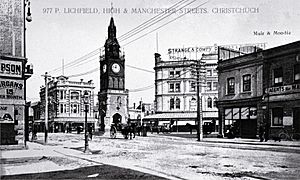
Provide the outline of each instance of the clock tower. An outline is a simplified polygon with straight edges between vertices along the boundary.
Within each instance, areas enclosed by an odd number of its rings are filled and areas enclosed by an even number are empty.
[[[105,54],[100,56],[100,90],[98,94],[99,110],[99,125],[101,130],[109,130],[112,123],[126,123],[128,118],[128,90],[125,89],[125,56],[120,51],[120,46],[116,37],[116,28],[113,17],[111,17],[109,26],[108,27],[108,37],[106,41],[104,46],[105,50]]]

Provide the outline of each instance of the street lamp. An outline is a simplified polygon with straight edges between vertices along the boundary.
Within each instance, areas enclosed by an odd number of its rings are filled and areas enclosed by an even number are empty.
[[[30,9],[30,4],[29,0],[25,0],[24,2],[23,9],[23,18],[24,28],[23,45],[24,49],[23,52],[24,58],[26,59],[25,66],[27,62],[26,55],[26,21],[29,22],[33,21],[32,20]],[[30,140],[29,139],[29,130],[28,115],[26,112],[25,119],[25,123],[24,132],[25,136],[24,141],[25,146],[27,146],[26,141]],[[25,78],[24,85],[24,99],[26,103],[26,80]],[[27,16],[26,15],[26,9],[26,5],[28,5]],[[29,78],[30,76],[26,77]],[[24,17],[26,16],[26,18]]]
[[[87,91],[84,92],[84,97],[85,113],[85,126],[84,124],[85,128],[84,126],[85,132],[85,144],[84,153],[89,153],[88,142],[88,136],[87,131],[88,131],[87,127],[88,129],[87,120],[88,107],[89,101],[89,95]]]

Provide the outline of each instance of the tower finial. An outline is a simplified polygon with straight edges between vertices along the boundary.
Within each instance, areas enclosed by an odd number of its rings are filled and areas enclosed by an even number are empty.
[[[111,2],[111,12],[110,10],[111,14],[111,17],[113,17],[113,2]]]

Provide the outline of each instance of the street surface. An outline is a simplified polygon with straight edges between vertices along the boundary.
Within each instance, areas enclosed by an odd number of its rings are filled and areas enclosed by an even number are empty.
[[[142,137],[138,136],[132,140],[123,139],[122,135],[118,134],[116,139],[111,139],[107,136],[93,136],[93,140],[88,142],[92,153],[88,154],[83,154],[84,142],[84,134],[49,133],[48,145],[44,145],[37,143],[29,143],[29,150],[21,155],[17,156],[35,156],[36,160],[27,160],[27,162],[7,162],[3,164],[2,170],[5,175],[34,173],[41,172],[63,170],[71,170],[76,168],[89,167],[94,170],[87,171],[81,176],[76,176],[83,179],[89,176],[97,178],[103,178],[102,173],[104,172],[91,167],[105,164],[129,169],[149,174],[156,175],[163,178],[172,179],[276,179],[298,179],[300,176],[300,150],[299,146],[281,146],[283,144],[273,145],[268,142],[259,143],[257,139],[252,142],[243,144],[226,142],[221,143],[216,141],[202,142],[198,142],[193,138],[186,138],[176,137],[172,135],[167,136],[148,133],[148,137]],[[145,179],[141,177],[154,178],[144,174],[129,176],[111,176],[107,179],[115,178],[126,179]],[[18,150],[13,151],[2,151],[2,158],[10,158],[19,153]],[[39,142],[43,142],[43,134],[38,134]],[[116,175],[120,172],[116,170]]]

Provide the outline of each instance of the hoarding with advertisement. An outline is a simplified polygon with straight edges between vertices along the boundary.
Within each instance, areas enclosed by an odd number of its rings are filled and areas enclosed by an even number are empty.
[[[20,80],[6,79],[0,78],[0,99],[15,100],[23,100],[24,98],[24,80]]]
[[[22,77],[22,71],[23,73],[22,65],[22,61],[18,61],[6,60],[0,59],[0,76],[9,77],[23,78]]]
[[[0,123],[14,123],[14,105],[0,105]]]

